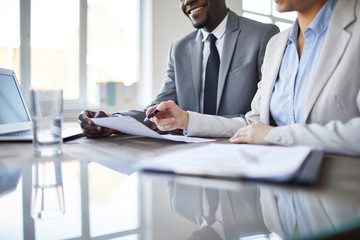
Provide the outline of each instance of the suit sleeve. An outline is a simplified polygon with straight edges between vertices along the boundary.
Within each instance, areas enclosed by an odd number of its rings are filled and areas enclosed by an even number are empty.
[[[260,105],[262,80],[258,84],[258,89],[252,101],[251,106],[251,110],[244,116],[230,118],[222,116],[208,115],[188,111],[189,115],[189,119],[188,128],[186,131],[186,136],[212,137],[232,137],[236,133],[238,129],[246,126],[253,123],[260,121]]]
[[[359,132],[360,126],[360,117],[355,117],[344,123],[337,121],[331,121],[325,125],[315,124],[308,124],[304,125],[296,124],[275,128],[269,132],[265,139],[268,143],[282,145],[308,145],[313,147],[316,149],[324,150],[325,152],[337,154],[355,155],[360,156],[360,136]],[[356,104],[360,112],[360,90],[359,90]]]
[[[156,105],[164,101],[173,100],[176,104],[177,102],[177,98],[175,80],[175,69],[174,64],[175,60],[173,52],[173,43],[170,47],[168,59],[167,64],[167,68],[166,72],[161,91],[151,103],[151,104],[146,107],[145,109],[141,110],[131,110],[122,112],[114,113],[114,115],[126,115],[131,116],[138,120],[142,122],[146,115],[145,113],[148,108],[152,106]],[[149,125],[152,123],[151,122],[147,122],[143,124]]]

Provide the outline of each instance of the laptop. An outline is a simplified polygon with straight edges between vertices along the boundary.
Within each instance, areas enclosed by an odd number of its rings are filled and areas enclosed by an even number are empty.
[[[30,114],[25,102],[18,84],[18,82],[14,72],[12,70],[4,69],[0,68],[0,141],[32,141],[33,137],[32,130],[32,123]],[[78,137],[83,136],[83,133],[80,128],[63,128],[62,133],[62,137],[64,141],[72,139]]]

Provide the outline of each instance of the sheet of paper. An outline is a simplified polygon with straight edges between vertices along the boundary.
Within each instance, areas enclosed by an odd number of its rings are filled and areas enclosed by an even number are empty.
[[[92,121],[96,124],[105,127],[111,128],[127,134],[136,135],[153,138],[182,142],[195,143],[210,142],[216,140],[211,139],[199,138],[182,136],[178,135],[162,135],[157,133],[135,119],[129,116],[122,116],[120,115],[116,117],[100,118],[92,118]]]
[[[288,147],[268,146],[241,144],[216,144],[212,143],[205,146],[163,154],[151,160],[143,162],[141,168],[144,170],[151,170],[169,172],[173,172],[181,174],[204,175],[212,176],[231,177],[242,177],[256,179],[265,179],[277,181],[285,181],[293,177],[311,151],[311,148],[303,146],[295,147]]]

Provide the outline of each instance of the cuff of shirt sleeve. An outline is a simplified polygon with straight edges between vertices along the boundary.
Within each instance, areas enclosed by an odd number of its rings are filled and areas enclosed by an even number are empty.
[[[188,124],[187,129],[185,129],[183,130],[183,134],[184,136],[188,136],[189,131],[190,121],[192,113],[189,111],[187,111],[189,116],[189,117],[188,121],[189,120]]]
[[[282,145],[289,146],[294,145],[295,141],[292,136],[291,136],[287,130],[289,128],[286,126],[282,126],[284,127],[276,127],[274,128],[266,135],[265,140],[267,143],[277,145]]]
[[[201,126],[199,125],[198,116],[201,117],[201,115],[200,114],[195,112],[187,111],[189,115],[189,120],[187,129],[184,130],[184,134],[187,136],[192,136],[197,135],[197,131],[198,133],[200,128],[201,130]]]

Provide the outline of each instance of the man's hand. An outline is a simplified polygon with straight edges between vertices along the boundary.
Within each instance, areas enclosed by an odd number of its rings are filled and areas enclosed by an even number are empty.
[[[110,115],[102,111],[97,112],[86,110],[85,110],[80,113],[78,120],[82,130],[87,137],[92,138],[100,137],[104,137],[112,135],[115,131],[112,129],[96,125],[90,118],[96,118],[109,117]]]
[[[189,120],[189,116],[187,112],[178,107],[174,102],[170,100],[170,101],[163,102],[158,105],[149,108],[146,112],[147,117],[154,109],[160,110],[159,111],[159,113],[158,113],[153,117],[149,120],[156,124],[159,130],[164,131],[171,131],[177,129],[186,129],[188,125]]]
[[[265,145],[267,144],[264,139],[269,132],[273,127],[272,127],[261,122],[258,122],[243,128],[240,128],[232,138],[230,138],[230,142],[235,143],[244,143],[257,144],[261,144]]]

